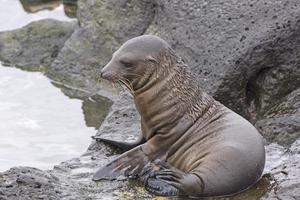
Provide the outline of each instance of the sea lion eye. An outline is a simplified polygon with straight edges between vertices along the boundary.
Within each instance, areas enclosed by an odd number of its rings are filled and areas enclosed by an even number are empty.
[[[125,67],[129,68],[133,67],[133,64],[127,61],[121,60],[120,59],[120,63],[124,65]]]

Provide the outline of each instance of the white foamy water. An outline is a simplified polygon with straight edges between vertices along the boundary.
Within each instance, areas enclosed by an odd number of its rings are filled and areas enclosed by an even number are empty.
[[[60,89],[53,86],[48,78],[38,72],[25,72],[15,68],[4,67],[0,66],[0,171],[4,171],[14,166],[31,166],[49,170],[53,165],[71,158],[77,157],[83,153],[91,142],[90,136],[96,133],[94,128],[88,128],[85,123],[81,107],[83,101],[76,99],[71,99],[63,94]]]
[[[0,31],[4,31],[16,29],[28,24],[28,23],[39,20],[48,18],[60,20],[64,21],[68,21],[73,20],[66,16],[64,12],[64,9],[63,4],[52,10],[44,10],[34,13],[27,13],[23,8],[19,0],[0,0]]]

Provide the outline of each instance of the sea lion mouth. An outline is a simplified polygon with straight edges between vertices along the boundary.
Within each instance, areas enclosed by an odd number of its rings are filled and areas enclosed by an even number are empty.
[[[103,82],[104,81],[109,82],[113,84],[114,87],[117,82],[120,86],[125,86],[130,92],[133,96],[134,93],[133,86],[131,82],[127,79],[123,77],[119,76],[105,77],[104,78],[101,72],[100,74],[96,75],[96,82],[99,83]]]
[[[114,86],[116,85],[114,84],[119,82],[119,79],[117,78],[112,78],[104,77],[100,74],[98,74],[95,76],[95,80],[97,84],[102,84],[102,83],[107,84],[111,84]]]

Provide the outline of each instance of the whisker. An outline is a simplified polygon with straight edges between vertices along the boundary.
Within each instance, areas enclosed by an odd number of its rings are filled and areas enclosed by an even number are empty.
[[[119,81],[126,87],[126,88],[130,90],[131,93],[132,91],[130,87],[126,81],[122,80]]]
[[[131,82],[126,78],[119,76],[119,79],[125,81],[132,91],[133,91],[133,86]]]
[[[123,91],[125,91],[124,85],[122,85],[122,84],[119,79],[118,82],[117,82],[119,86],[122,90]]]
[[[130,90],[131,93],[130,87],[129,89],[128,85],[122,80],[119,80],[119,82],[121,86],[125,86],[128,90]]]
[[[137,74],[133,73],[129,73],[127,72],[125,73],[120,74],[123,76],[123,77],[127,75],[132,75],[137,77],[141,77],[140,78],[144,76]]]
[[[126,79],[128,84],[129,82],[131,90],[134,91],[133,88],[132,82],[131,82],[127,79],[125,77],[125,81]]]
[[[130,81],[128,79],[124,80],[121,78],[118,80],[124,85],[125,85],[126,88],[128,88],[131,94],[134,95],[134,91],[132,87],[132,85]]]

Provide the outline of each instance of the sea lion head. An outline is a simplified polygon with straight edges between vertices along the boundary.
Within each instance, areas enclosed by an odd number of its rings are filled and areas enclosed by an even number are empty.
[[[101,77],[107,80],[114,82],[120,82],[124,84],[128,87],[133,90],[135,89],[146,81],[156,69],[158,64],[157,55],[162,51],[170,48],[167,42],[157,36],[147,35],[137,37],[133,38],[124,43],[116,52],[114,52],[112,57],[108,64],[101,70]]]

